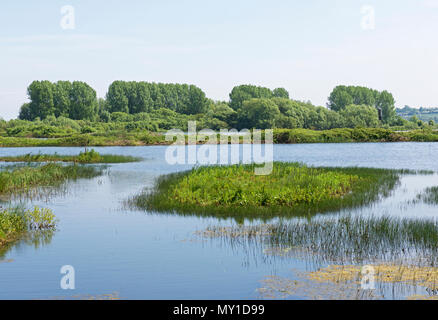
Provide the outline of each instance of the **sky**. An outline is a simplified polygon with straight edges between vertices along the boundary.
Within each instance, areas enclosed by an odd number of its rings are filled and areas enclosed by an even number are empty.
[[[231,89],[239,84],[255,84],[272,88],[285,87],[293,99],[309,101],[317,105],[326,105],[327,97],[336,85],[360,85],[393,92],[397,107],[438,107],[438,0],[306,0],[272,0],[268,1],[252,0],[155,0],[91,0],[48,0],[34,1],[14,0],[0,3],[0,117],[7,119],[16,118],[20,107],[27,99],[26,87],[34,80],[73,80],[85,81],[95,89],[99,97],[104,97],[110,83],[115,80],[124,80],[195,84],[204,90],[208,97],[217,100],[228,100]]]

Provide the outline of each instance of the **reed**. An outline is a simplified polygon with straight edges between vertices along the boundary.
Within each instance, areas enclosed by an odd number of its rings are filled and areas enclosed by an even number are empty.
[[[203,215],[219,217],[252,218],[271,218],[277,216],[306,216],[352,208],[369,204],[389,195],[399,181],[400,175],[414,172],[403,170],[395,170],[364,168],[346,168],[310,167],[297,163],[287,163],[275,162],[272,174],[267,176],[254,176],[255,165],[244,165],[199,167],[187,172],[176,173],[160,177],[152,191],[148,190],[133,198],[130,203],[135,207],[153,211],[193,215]]]
[[[73,180],[81,178],[92,178],[100,175],[104,172],[102,167],[78,165],[64,165],[53,163],[34,166],[16,166],[6,167],[4,170],[0,172],[0,195],[5,195],[26,192],[33,188],[37,187],[56,186],[68,180]]]
[[[120,155],[104,154],[100,154],[93,149],[88,151],[80,152],[79,155],[58,155],[57,153],[53,154],[28,154],[17,156],[8,156],[0,157],[0,161],[7,162],[70,162],[86,164],[97,163],[119,163],[136,162],[142,159],[130,156]]]
[[[273,224],[241,225],[235,225],[230,227],[212,226],[196,234],[204,238],[219,238],[228,240],[234,245],[238,244],[248,246],[256,249],[262,246],[264,255],[285,257],[290,256],[299,257],[318,264],[357,264],[394,263],[405,265],[436,267],[438,262],[438,249],[436,245],[438,241],[438,221],[431,219],[404,218],[384,216],[352,216],[346,214],[334,217],[320,217],[312,219],[303,219],[281,220]]]
[[[416,198],[413,202],[415,203],[420,202],[420,201],[430,205],[438,205],[438,186],[434,186],[434,187],[425,188],[427,189],[422,193],[418,194]]]

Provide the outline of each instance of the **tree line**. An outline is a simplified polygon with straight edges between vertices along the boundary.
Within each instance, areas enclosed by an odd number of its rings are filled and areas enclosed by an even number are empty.
[[[328,108],[314,105],[309,102],[304,102],[291,99],[288,91],[283,88],[272,89],[253,85],[242,85],[234,87],[229,95],[229,102],[215,101],[208,99],[203,91],[194,85],[184,84],[172,84],[126,81],[114,81],[109,87],[105,99],[97,99],[95,90],[83,82],[59,81],[55,83],[47,81],[33,81],[28,88],[29,103],[22,104],[19,116],[22,120],[42,120],[48,117],[62,117],[78,120],[109,122],[151,122],[138,127],[151,127],[161,130],[169,129],[173,125],[182,126],[186,120],[198,120],[205,126],[214,129],[223,128],[283,128],[288,129],[303,128],[321,130],[336,128],[375,127],[383,125],[403,125],[402,119],[395,114],[394,99],[391,93],[362,87],[346,86],[337,86],[328,97]]]
[[[338,111],[344,110],[347,106],[354,105],[363,105],[372,106],[381,112],[381,118],[384,123],[390,123],[395,120],[396,116],[395,105],[395,100],[392,94],[385,90],[381,92],[366,87],[356,86],[347,86],[341,85],[334,88],[328,99],[328,106],[331,110]]]

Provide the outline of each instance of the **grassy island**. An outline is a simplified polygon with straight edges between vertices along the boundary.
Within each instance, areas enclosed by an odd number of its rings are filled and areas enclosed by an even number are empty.
[[[201,214],[228,217],[265,217],[290,215],[299,216],[334,211],[368,204],[388,194],[394,187],[399,180],[400,174],[406,171],[364,168],[344,168],[310,167],[297,163],[287,163],[275,162],[272,174],[265,176],[258,176],[254,174],[255,165],[216,166],[194,168],[190,171],[162,176],[157,182],[155,189],[151,192],[146,192],[134,198],[133,202],[135,206],[145,209],[166,212],[175,212],[185,214]]]
[[[17,156],[8,156],[0,157],[0,162],[70,162],[86,164],[95,163],[103,163],[107,164],[112,163],[123,163],[140,161],[140,159],[135,157],[122,155],[115,155],[107,154],[101,155],[93,149],[92,150],[79,153],[79,155],[58,155],[57,153],[53,154],[29,154]]]
[[[7,167],[2,171],[0,171],[0,195],[6,195],[25,192],[36,187],[56,186],[68,180],[73,180],[81,178],[90,178],[98,176],[102,174],[103,170],[94,166],[70,165],[64,166],[60,164],[50,163],[49,164],[34,166],[15,166]]]

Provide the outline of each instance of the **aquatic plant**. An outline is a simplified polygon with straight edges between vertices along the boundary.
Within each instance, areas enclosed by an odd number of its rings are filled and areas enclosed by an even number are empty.
[[[119,163],[134,162],[142,160],[135,157],[122,155],[100,154],[93,149],[81,152],[77,155],[70,156],[70,155],[46,154],[28,154],[17,156],[8,156],[0,157],[0,161],[7,162],[67,162],[84,163],[82,164],[91,163]]]
[[[368,204],[388,195],[398,182],[401,174],[412,173],[407,171],[364,168],[348,168],[308,167],[302,164],[275,162],[273,168],[273,173],[267,176],[256,176],[254,172],[255,164],[243,165],[199,167],[186,172],[172,174],[160,177],[157,181],[155,188],[152,192],[146,191],[132,199],[131,203],[138,208],[170,213],[208,215],[222,217],[268,218],[275,216],[306,216],[318,213],[336,211]]]
[[[40,208],[35,206],[33,209],[25,210],[19,207],[4,209],[0,209],[0,246],[12,241],[14,241],[19,237],[26,233],[34,230],[38,231],[51,230],[55,229],[58,221],[52,211],[46,208]]]
[[[9,194],[26,192],[33,188],[41,186],[52,186],[57,185],[68,180],[73,180],[81,178],[90,178],[98,176],[103,173],[103,168],[94,166],[72,165],[68,165],[64,166],[59,164],[51,163],[39,166],[14,166],[5,168],[4,170],[0,172],[0,194]]]
[[[263,255],[287,257],[301,257],[317,264],[331,263],[344,264],[350,263],[357,264],[382,262],[401,262],[407,265],[428,266],[438,266],[438,221],[431,219],[418,219],[383,216],[379,217],[371,216],[352,216],[344,214],[340,216],[322,217],[311,219],[303,219],[281,220],[275,223],[259,225],[236,225],[228,227],[218,226],[213,226],[197,234],[203,237],[227,239],[234,244],[249,245],[261,250]]]
[[[427,188],[426,189],[424,192],[417,195],[415,200],[412,202],[417,203],[421,201],[428,204],[433,205],[438,205],[438,186],[436,186]]]

